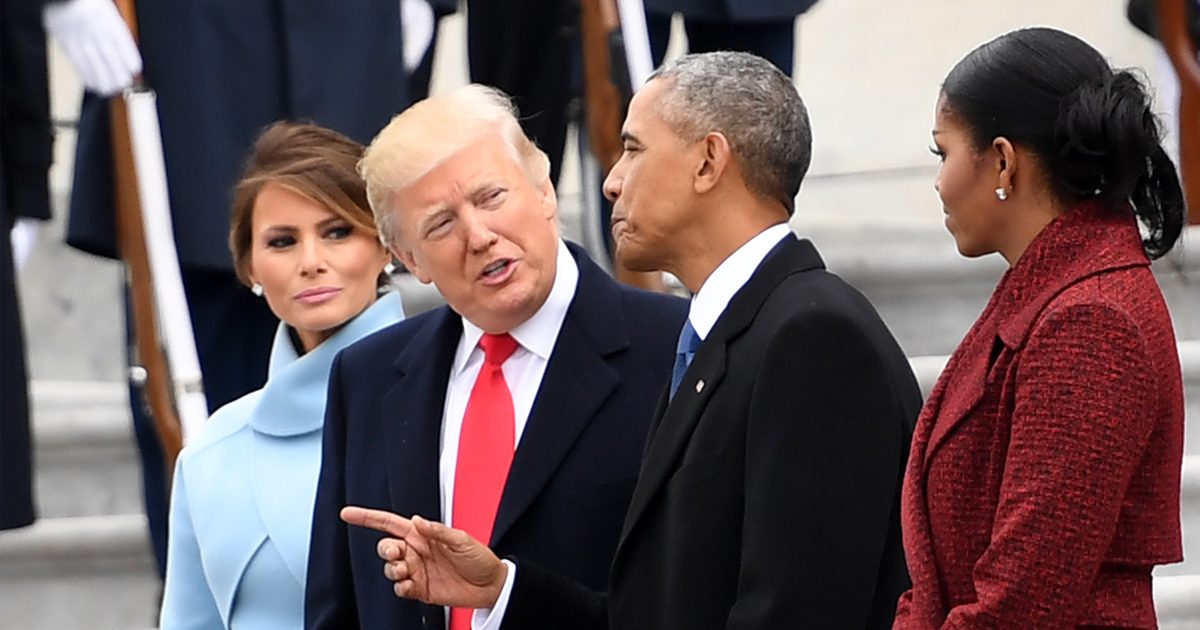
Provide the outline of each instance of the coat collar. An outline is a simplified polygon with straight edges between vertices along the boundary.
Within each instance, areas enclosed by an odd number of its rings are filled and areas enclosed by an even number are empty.
[[[997,303],[993,316],[999,324],[998,334],[1007,347],[1015,349],[1022,346],[1039,314],[1049,302],[1066,288],[1089,276],[1108,270],[1125,267],[1149,265],[1149,260],[1144,252],[1132,212],[1127,207],[1116,213],[1092,201],[1080,205],[1054,219],[1034,239],[1014,267],[1005,274],[996,289]]]
[[[381,297],[325,341],[303,356],[298,355],[290,339],[286,324],[281,322],[276,333],[269,366],[268,378],[248,423],[255,431],[274,436],[298,435],[318,430],[323,427],[328,378],[334,355],[345,347],[367,335],[403,319],[404,315],[399,293],[390,293]]]
[[[661,400],[658,413],[652,423],[641,471],[631,502],[624,526],[622,544],[656,494],[677,467],[677,462],[708,402],[722,380],[727,368],[728,346],[748,328],[769,296],[787,277],[798,273],[824,269],[824,264],[811,242],[788,235],[777,244],[759,265],[745,285],[737,291],[705,340],[701,344],[681,382],[676,396],[664,405]]]
[[[567,243],[579,269],[579,280],[548,364],[502,494],[491,544],[499,543],[549,481],[590,419],[621,382],[619,375],[608,363],[608,357],[627,348],[629,341],[622,309],[613,307],[621,302],[620,288],[576,245]],[[446,306],[430,315],[394,364],[399,377],[384,399],[383,417],[397,419],[385,423],[390,454],[389,478],[394,506],[403,511],[440,516],[438,457],[446,388],[457,342],[462,332],[461,318]]]

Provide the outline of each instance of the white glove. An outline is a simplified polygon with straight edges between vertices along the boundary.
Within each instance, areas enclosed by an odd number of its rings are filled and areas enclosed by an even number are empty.
[[[434,34],[435,18],[432,8],[426,0],[400,0],[401,20],[401,25],[403,32],[403,64],[406,71],[410,73],[419,65],[431,43]]]
[[[10,236],[15,268],[19,271],[23,266],[36,241],[42,221],[25,217],[16,218]]]
[[[142,60],[128,28],[112,0],[65,0],[47,4],[43,13],[43,21],[46,29],[60,45],[79,74],[86,88],[105,96],[117,93],[132,84],[133,77],[142,71]]]

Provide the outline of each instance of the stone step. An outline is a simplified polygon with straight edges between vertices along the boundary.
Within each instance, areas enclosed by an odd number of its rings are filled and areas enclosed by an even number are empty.
[[[136,514],[46,518],[25,529],[0,532],[0,615],[0,628],[19,630],[78,628],[150,628],[156,625],[160,585],[152,563],[144,516]]]
[[[1191,575],[1200,577],[1200,456],[1192,455],[1185,458],[1184,475],[1181,486],[1182,500],[1181,511],[1183,535],[1184,561],[1177,564],[1158,567],[1155,575],[1172,576]],[[1196,620],[1200,622],[1200,615]],[[1195,627],[1200,628],[1200,623]]]
[[[36,480],[35,493],[40,516],[46,518],[112,514],[134,514],[143,512],[141,493],[141,471],[132,431],[127,390],[120,382],[32,381],[31,392],[34,426]]]
[[[1200,575],[1156,576],[1153,583],[1156,609],[1160,630],[1196,630],[1200,625]]]

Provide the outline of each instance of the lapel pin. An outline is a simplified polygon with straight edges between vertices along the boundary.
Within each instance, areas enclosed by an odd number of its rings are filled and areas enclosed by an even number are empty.
[[[701,393],[705,386],[705,381],[701,379],[696,382],[695,389],[696,393]]]

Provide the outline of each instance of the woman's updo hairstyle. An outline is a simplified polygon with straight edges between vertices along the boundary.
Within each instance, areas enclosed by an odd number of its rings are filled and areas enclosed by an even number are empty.
[[[1145,228],[1143,244],[1151,259],[1163,256],[1176,244],[1184,223],[1184,199],[1175,167],[1162,148],[1160,129],[1146,90],[1139,78],[1127,70],[1114,71],[1096,49],[1074,36],[1052,28],[1028,28],[1010,32],[974,49],[951,70],[942,87],[946,111],[969,129],[976,150],[982,151],[1001,136],[1032,151],[1045,169],[1052,191],[1061,203],[1073,205],[1091,197],[1114,212],[1131,208]]]

